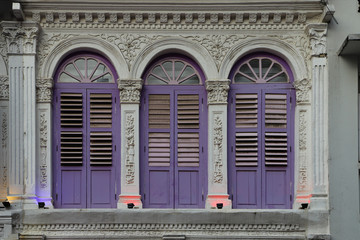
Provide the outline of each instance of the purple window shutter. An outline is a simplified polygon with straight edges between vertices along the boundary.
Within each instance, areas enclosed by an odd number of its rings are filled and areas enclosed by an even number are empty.
[[[204,197],[206,193],[205,179],[206,169],[206,164],[204,161],[204,154],[206,154],[206,145],[207,137],[206,102],[204,102],[205,91],[203,87],[195,86],[179,86],[175,87],[163,86],[146,86],[142,96],[143,115],[141,126],[143,130],[142,144],[144,151],[142,158],[142,192],[144,200],[144,207],[149,208],[195,208],[204,207]]]
[[[233,196],[233,208],[291,208],[293,187],[292,181],[293,177],[293,155],[292,148],[294,139],[294,117],[295,104],[291,103],[291,99],[295,99],[295,92],[291,84],[293,76],[287,63],[278,57],[264,53],[257,53],[246,57],[237,63],[230,74],[232,82],[229,98],[230,102],[229,107],[228,132],[230,160],[229,167],[229,191]]]

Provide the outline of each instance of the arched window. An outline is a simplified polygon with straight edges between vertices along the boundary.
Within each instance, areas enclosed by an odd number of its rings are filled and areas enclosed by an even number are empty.
[[[54,77],[55,81],[53,106],[54,106],[54,182],[54,206],[60,208],[101,208],[116,207],[117,200],[116,198],[119,194],[119,186],[120,146],[120,118],[119,91],[115,82],[117,75],[114,69],[106,59],[98,55],[89,53],[73,55],[64,60],[59,67]]]
[[[141,158],[141,191],[144,207],[151,208],[199,208],[205,206],[205,198],[207,190],[206,166],[207,120],[206,92],[204,86],[204,76],[197,64],[184,56],[174,55],[161,58],[153,62],[143,76],[144,86],[141,98],[141,148],[143,152]]]
[[[257,53],[245,57],[236,64],[230,73],[231,85],[229,96],[228,140],[229,144],[229,191],[233,196],[233,208],[291,208],[293,188],[293,165],[294,155],[293,150],[295,93],[291,83],[293,79],[292,73],[287,63],[279,57],[265,53]]]

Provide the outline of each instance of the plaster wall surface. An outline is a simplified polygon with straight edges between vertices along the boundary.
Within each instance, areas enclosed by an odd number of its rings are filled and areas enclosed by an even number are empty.
[[[360,233],[359,210],[359,184],[358,161],[358,63],[358,57],[354,56],[339,56],[337,53],[346,38],[348,34],[356,34],[360,33],[360,13],[357,12],[358,6],[358,2],[349,0],[343,1],[335,1],[333,0],[329,2],[335,6],[335,17],[339,23],[337,24],[332,20],[329,25],[328,30],[328,48],[329,74],[329,159],[330,225],[331,239],[359,239]]]

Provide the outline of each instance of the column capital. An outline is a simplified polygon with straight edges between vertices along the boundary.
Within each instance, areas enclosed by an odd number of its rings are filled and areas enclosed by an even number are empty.
[[[140,102],[140,94],[142,87],[142,80],[140,79],[135,79],[131,80],[127,79],[121,80],[119,78],[118,83],[118,87],[120,91],[120,102],[123,103],[134,103],[139,104]]]
[[[52,95],[53,79],[51,78],[47,79],[37,79],[36,82],[36,92],[37,102],[42,103],[48,103],[52,101]]]
[[[305,78],[303,79],[294,81],[293,84],[296,90],[296,100],[298,104],[309,104],[310,102],[310,94],[309,94],[311,87],[312,89],[312,84],[310,80]]]
[[[310,39],[310,43],[311,55],[314,56],[324,56],[327,54],[326,47],[327,24],[310,24],[307,28],[307,33]]]
[[[8,54],[36,54],[36,43],[38,35],[39,29],[38,24],[34,22],[25,22],[21,23],[9,22],[3,22],[2,25],[3,29],[2,33],[6,40],[7,44]]]
[[[1,75],[0,78],[0,100],[8,100],[9,98],[9,80],[8,76]]]
[[[210,80],[206,80],[205,85],[206,83],[206,89],[208,93],[208,103],[209,105],[220,104],[227,104],[228,93],[230,81],[229,79],[208,79]]]

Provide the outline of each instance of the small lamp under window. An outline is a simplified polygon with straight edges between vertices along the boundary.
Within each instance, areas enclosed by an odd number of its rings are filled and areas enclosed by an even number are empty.
[[[128,203],[127,205],[128,209],[133,209],[135,205],[133,204],[135,203]]]
[[[6,208],[10,208],[11,206],[10,202],[9,201],[6,201],[2,202],[3,206]]]
[[[45,202],[38,202],[39,209],[40,208],[44,208],[45,206]]]
[[[218,203],[216,204],[217,208],[218,209],[222,209],[223,207],[223,203]]]

